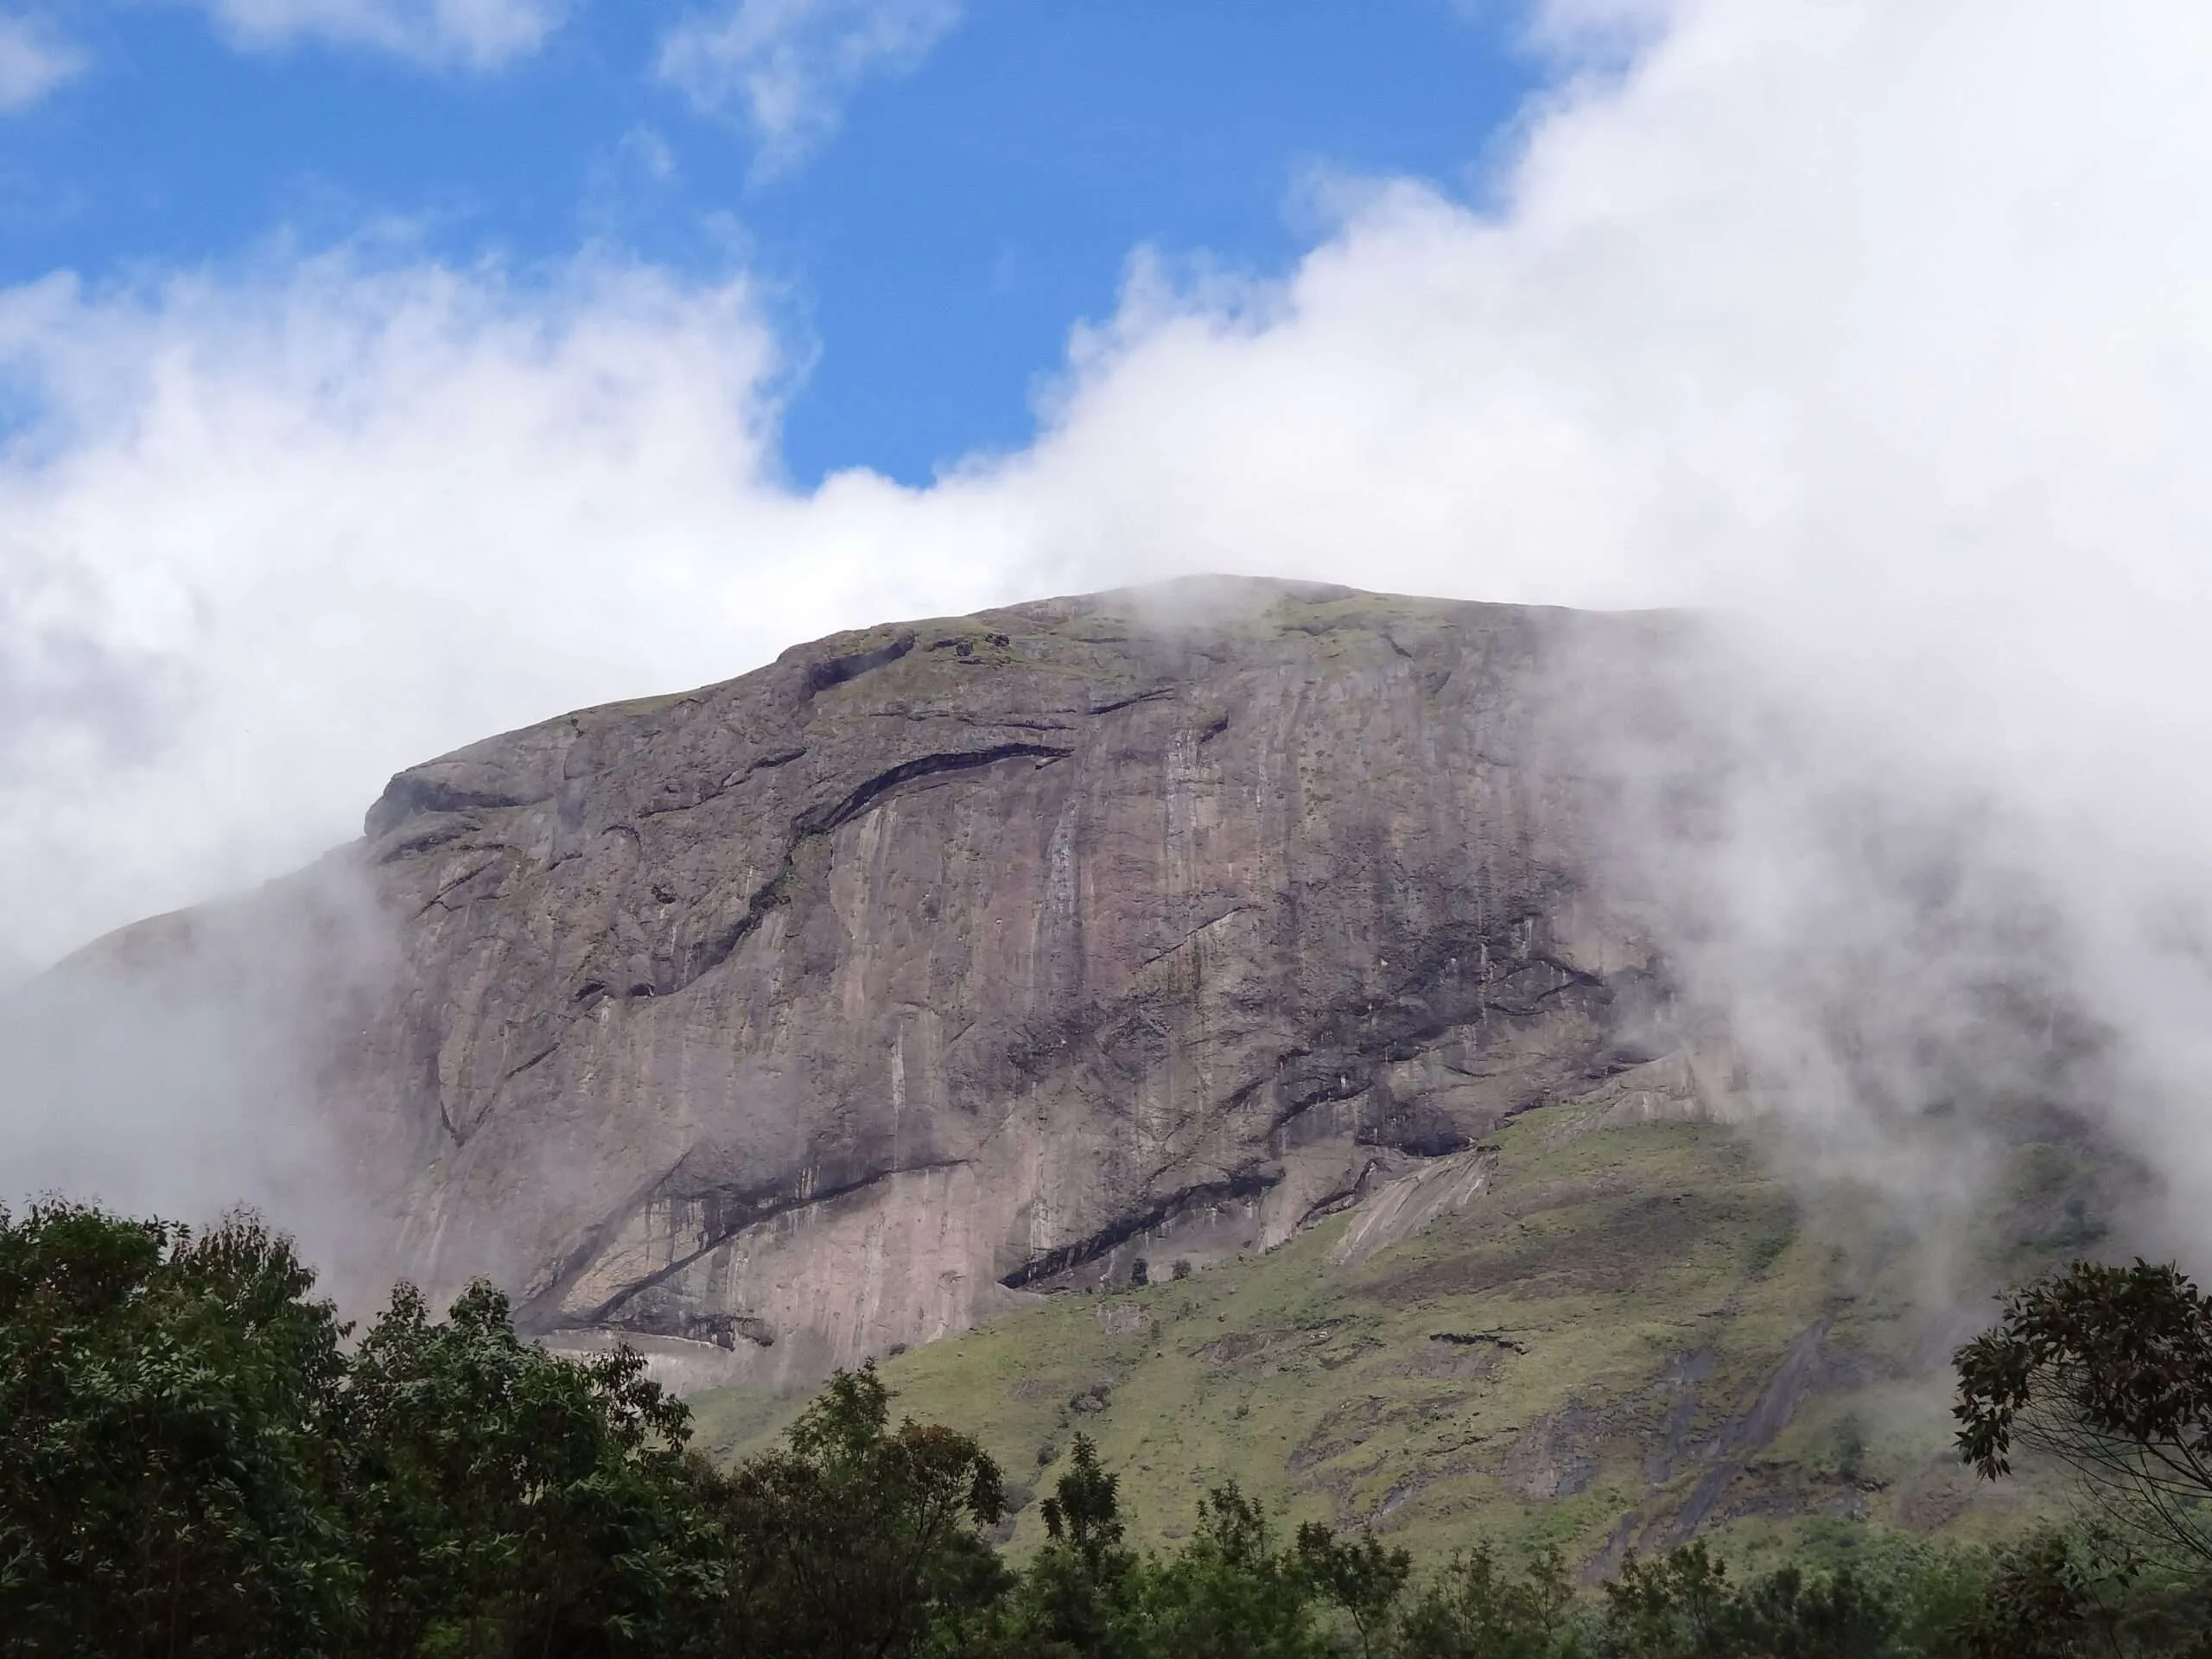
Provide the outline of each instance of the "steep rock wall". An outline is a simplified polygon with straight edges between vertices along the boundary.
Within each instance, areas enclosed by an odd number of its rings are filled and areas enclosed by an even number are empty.
[[[515,1286],[527,1322],[566,1341],[641,1340],[690,1381],[791,1380],[968,1325],[1044,1292],[1127,1274],[1134,1257],[1205,1259],[1270,1244],[1434,1159],[1465,1155],[1501,1118],[1653,1060],[1669,1050],[1661,965],[1592,887],[1588,794],[1542,718],[1546,687],[1576,661],[1644,659],[1662,646],[1665,620],[1389,598],[1288,584],[1211,582],[1033,604],[830,638],[721,686],[563,716],[402,772],[368,814],[365,841],[341,855],[394,938],[383,976],[330,1024],[315,1068],[405,1268],[442,1288],[486,1267]]]

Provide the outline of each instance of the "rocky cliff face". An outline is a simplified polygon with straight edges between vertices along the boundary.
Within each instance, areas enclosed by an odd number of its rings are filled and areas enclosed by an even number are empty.
[[[1573,659],[1648,657],[1667,632],[1661,620],[1405,600],[1284,584],[1205,583],[1038,604],[827,639],[724,685],[573,715],[479,744],[395,777],[341,864],[360,872],[396,948],[324,1039],[314,1067],[410,1270],[442,1287],[486,1266],[514,1284],[531,1325],[576,1344],[626,1336],[660,1351],[683,1381],[791,1380],[964,1327],[1048,1291],[1268,1246],[1442,1157],[1465,1162],[1503,1117],[1629,1071],[1678,1096],[1694,1087],[1664,1029],[1664,989],[1649,950],[1592,889],[1586,794],[1539,720],[1542,689]]]

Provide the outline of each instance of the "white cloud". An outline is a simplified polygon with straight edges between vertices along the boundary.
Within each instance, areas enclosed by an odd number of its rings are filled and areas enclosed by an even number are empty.
[[[35,105],[63,84],[80,74],[87,65],[83,53],[42,21],[32,16],[0,15],[0,112],[14,112]]]
[[[191,0],[208,11],[226,36],[247,49],[278,49],[305,42],[382,51],[429,66],[490,69],[535,51],[563,19],[569,0]]]
[[[550,291],[520,291],[496,274],[422,267],[378,272],[340,257],[238,280],[190,279],[98,298],[56,279],[0,302],[0,363],[48,401],[47,420],[0,473],[0,648],[10,720],[0,750],[0,856],[47,874],[10,891],[0,926],[32,952],[50,950],[78,931],[282,866],[346,836],[384,774],[475,733],[660,682],[717,679],[813,630],[969,593],[917,522],[931,515],[890,486],[858,475],[803,501],[773,486],[772,414],[758,398],[774,356],[742,287],[683,289],[645,271],[581,265]],[[898,575],[906,549],[923,554],[911,582]]]
[[[1777,788],[1737,803],[1739,834],[1713,891],[1713,982],[1808,1080],[1823,1070],[1807,1009],[1751,994],[1783,958],[1813,997],[1913,984],[1930,1005],[1961,991],[1975,952],[1930,964],[1926,930],[1878,927],[1880,879],[1830,842],[1836,801],[1870,786],[1940,819],[1967,792],[1998,802],[2002,868],[2057,906],[2052,969],[2119,1036],[2114,1109],[2196,1200],[2212,1198],[2212,1140],[2192,1096],[2212,1066],[2201,917],[2212,917],[2212,13],[2129,0],[2084,14],[2063,1],[1685,0],[1661,13],[1626,72],[1608,62],[1546,100],[1495,215],[1383,181],[1282,281],[1183,292],[1140,259],[1118,315],[1082,336],[1039,440],[915,492],[858,472],[795,493],[775,466],[774,346],[746,291],[587,264],[547,289],[485,271],[325,261],[90,295],[56,280],[0,302],[0,360],[48,400],[0,464],[0,867],[39,874],[0,890],[0,932],[42,956],[100,926],[283,865],[341,836],[395,766],[567,705],[727,676],[826,627],[1198,569],[1244,569],[1495,599],[1727,607],[1823,735],[1771,760]]]
[[[764,168],[772,171],[797,161],[835,129],[851,95],[867,79],[906,73],[960,20],[960,0],[737,0],[720,13],[696,13],[673,28],[662,41],[658,69],[703,110],[740,117],[759,139]]]

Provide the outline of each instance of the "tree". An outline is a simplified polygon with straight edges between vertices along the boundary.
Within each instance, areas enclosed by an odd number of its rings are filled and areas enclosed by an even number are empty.
[[[1370,1535],[1351,1542],[1340,1540],[1331,1528],[1312,1522],[1300,1526],[1294,1546],[1300,1567],[1325,1599],[1342,1610],[1351,1621],[1363,1659],[1371,1659],[1387,1625],[1388,1617],[1411,1573],[1411,1557],[1403,1548],[1386,1548]]]
[[[1630,1558],[1616,1579],[1605,1586],[1605,1651],[1637,1659],[1720,1659],[1744,1654],[1741,1608],[1723,1563],[1709,1553],[1702,1542],[1694,1542],[1649,1563]]]
[[[1163,1659],[1204,1653],[1217,1659],[1306,1659],[1328,1653],[1329,1645],[1313,1618],[1313,1586],[1293,1553],[1275,1554],[1264,1514],[1231,1482],[1212,1490],[1200,1505],[1198,1526],[1189,1543],[1178,1554],[1152,1562],[1133,1586],[1125,1624],[1128,1651]]]
[[[576,1361],[548,1352],[517,1335],[505,1295],[481,1282],[462,1294],[443,1322],[432,1321],[420,1292],[404,1283],[360,1344],[338,1414],[340,1437],[350,1452],[345,1497],[365,1569],[362,1636],[369,1652],[583,1655],[673,1652],[696,1629],[711,1626],[722,1593],[723,1547],[704,1503],[706,1472],[683,1459],[689,1414],[645,1375],[643,1359],[626,1348]]]
[[[1071,1447],[1070,1467],[1056,1483],[1055,1494],[1039,1506],[1050,1543],[1064,1547],[1075,1557],[1087,1580],[1095,1584],[1105,1583],[1125,1569],[1130,1559],[1122,1546],[1123,1529],[1118,1512],[1118,1478],[1104,1471],[1098,1462],[1096,1444],[1086,1435],[1077,1434]]]
[[[50,1655],[316,1655],[341,1651],[358,1607],[361,1577],[334,1490],[331,1427],[344,1370],[340,1326],[329,1303],[307,1299],[314,1279],[287,1241],[241,1215],[202,1235],[161,1222],[123,1220],[83,1205],[50,1202],[16,1219],[0,1209],[0,1624],[24,1649]]]
[[[1584,1652],[1568,1617],[1574,1592],[1565,1563],[1554,1550],[1538,1555],[1526,1573],[1516,1578],[1503,1570],[1491,1548],[1487,1543],[1454,1559],[1400,1617],[1397,1650],[1408,1659],[1569,1659]]]
[[[2113,1617],[2105,1604],[2106,1577],[2061,1533],[2045,1532],[2028,1538],[1995,1558],[1978,1596],[1958,1624],[1959,1644],[1971,1659],[2074,1659],[2077,1656],[2123,1651],[2113,1637]]]
[[[973,1440],[946,1428],[906,1422],[888,1429],[888,1394],[871,1363],[856,1374],[840,1371],[787,1433],[785,1447],[742,1465],[726,1484],[719,1505],[734,1562],[722,1644],[727,1654],[815,1659],[874,1659],[917,1649],[933,1626],[999,1599],[1011,1582],[980,1530],[998,1522],[1004,1503],[1000,1471]]]
[[[1739,1587],[1730,1581],[1725,1564],[1697,1541],[1650,1563],[1630,1560],[1606,1591],[1599,1643],[1600,1652],[1624,1659],[1883,1659],[1891,1653],[1899,1621],[1894,1598],[1847,1569],[1813,1579],[1790,1565]]]
[[[1880,1659],[1892,1652],[1891,1641],[1900,1623],[1892,1599],[1847,1567],[1824,1576],[1809,1577],[1796,1566],[1785,1566],[1751,1583],[1743,1593],[1745,1653],[1764,1659]]]
[[[242,1215],[207,1233],[54,1203],[0,1221],[0,1624],[11,1650],[60,1655],[260,1656],[683,1654],[693,1631],[712,1632],[727,1588],[726,1549],[708,1503],[713,1478],[681,1452],[688,1420],[626,1351],[572,1363],[518,1338],[503,1295],[474,1287],[441,1324],[405,1286],[355,1351],[289,1241]]]
[[[2212,1303],[2173,1266],[2154,1266],[2139,1260],[2126,1268],[2082,1262],[2006,1296],[1999,1324],[1958,1351],[1957,1443],[1962,1458],[1989,1479],[2009,1474],[2015,1444],[2052,1454],[2078,1472],[2115,1522],[2212,1562]]]
[[[1014,1626],[1022,1639],[1084,1656],[1118,1652],[1115,1630],[1118,1605],[1137,1558],[1125,1547],[1118,1503],[1118,1479],[1101,1466],[1094,1441],[1079,1433],[1072,1443],[1068,1467],[1039,1508],[1048,1536],[1026,1573]]]

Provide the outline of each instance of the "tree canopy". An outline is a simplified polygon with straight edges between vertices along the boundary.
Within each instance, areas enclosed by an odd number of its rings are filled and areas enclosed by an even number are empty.
[[[2126,1267],[2082,1262],[2007,1295],[1999,1325],[1962,1348],[1957,1356],[1959,1443],[1961,1455],[1987,1478],[2010,1473],[2015,1444],[2057,1457],[2082,1477],[2110,1522],[2212,1565],[2212,1301],[2175,1267],[2138,1261]]]
[[[288,1241],[245,1215],[204,1232],[55,1201],[0,1217],[0,1651],[101,1659],[1978,1659],[2212,1651],[2212,1601],[2197,1524],[2212,1323],[2204,1298],[2173,1269],[2079,1268],[2008,1300],[2000,1325],[1959,1354],[1961,1452],[1994,1478],[2030,1441],[2079,1459],[2167,1549],[2112,1552],[2092,1535],[2046,1533],[1999,1551],[1945,1551],[1898,1539],[1851,1568],[1797,1564],[1740,1580],[1698,1542],[1585,1586],[1557,1553],[1512,1555],[1481,1541],[1426,1572],[1386,1540],[1309,1521],[1289,1533],[1228,1481],[1210,1491],[1174,1549],[1131,1545],[1115,1475],[1080,1435],[1039,1510],[1046,1538],[1026,1559],[1007,1560],[993,1540],[1010,1501],[998,1466],[973,1439],[945,1427],[893,1420],[890,1390],[872,1367],[835,1376],[772,1451],[724,1470],[690,1450],[689,1414],[626,1350],[575,1359],[545,1351],[517,1332],[505,1297],[480,1283],[439,1315],[408,1285],[358,1334],[343,1323]]]

